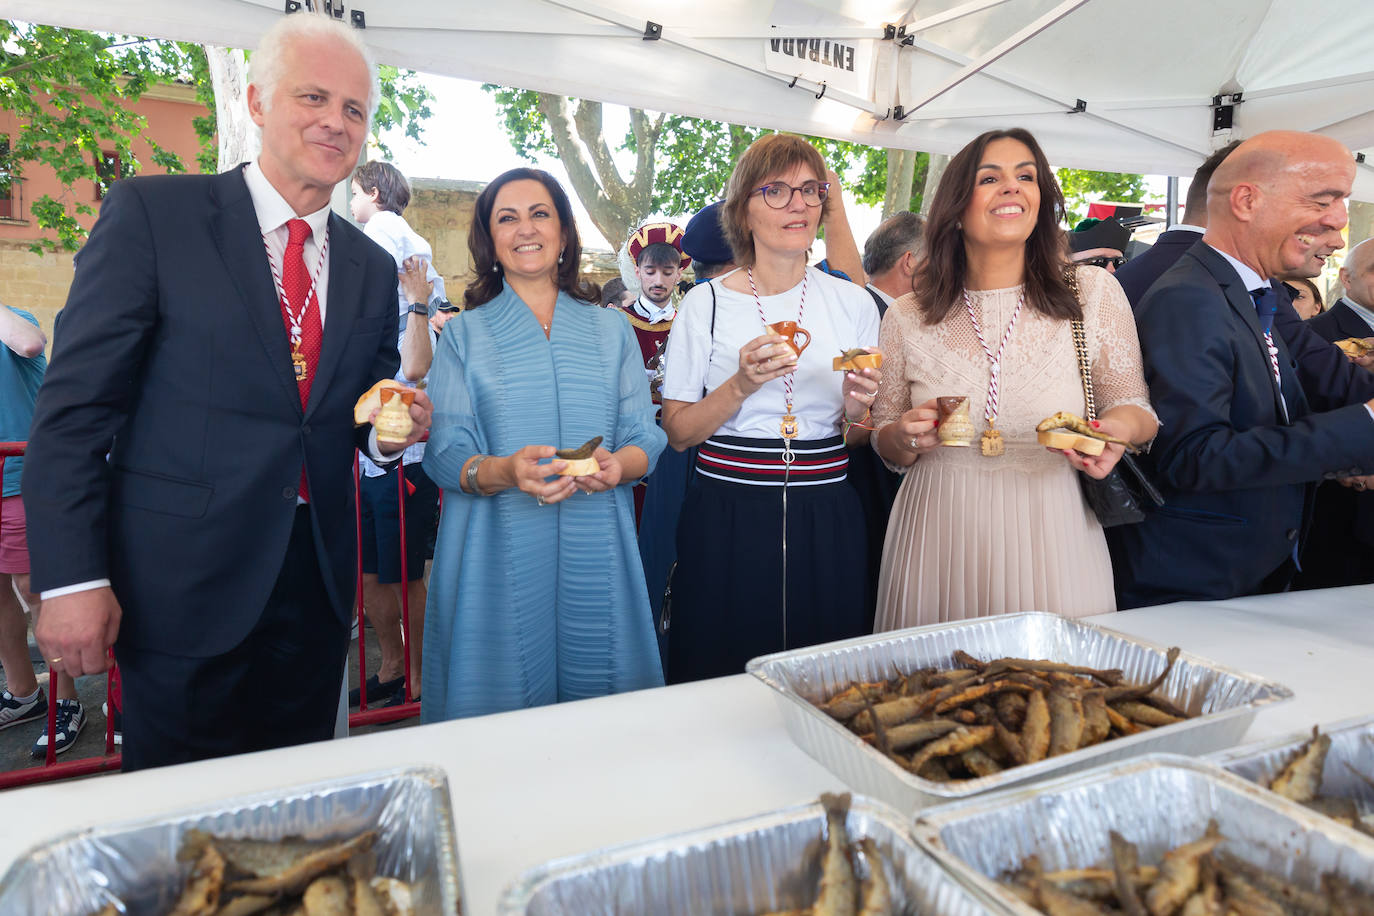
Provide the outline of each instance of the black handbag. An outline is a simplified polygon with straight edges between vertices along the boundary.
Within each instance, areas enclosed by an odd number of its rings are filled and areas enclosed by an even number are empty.
[[[1148,500],[1158,506],[1165,505],[1162,495],[1148,479],[1129,453],[1125,453],[1110,473],[1104,479],[1096,479],[1080,471],[1079,482],[1086,500],[1103,528],[1139,523],[1145,519],[1144,503]],[[1096,419],[1095,399],[1083,320],[1072,320],[1070,324],[1084,393],[1088,422]],[[1065,275],[1077,299],[1081,302],[1075,272],[1071,269]]]

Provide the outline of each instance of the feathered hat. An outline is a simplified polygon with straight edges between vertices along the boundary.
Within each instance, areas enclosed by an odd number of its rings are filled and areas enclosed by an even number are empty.
[[[678,251],[681,256],[680,268],[685,270],[692,262],[691,257],[683,253],[682,242],[684,231],[680,226],[666,222],[657,222],[642,225],[631,234],[627,243],[627,251],[632,261],[637,264],[639,256],[644,249],[655,244],[668,244]]]

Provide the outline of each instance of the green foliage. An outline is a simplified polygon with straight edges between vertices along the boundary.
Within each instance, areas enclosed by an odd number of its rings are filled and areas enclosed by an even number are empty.
[[[132,138],[146,134],[147,121],[130,107],[151,85],[176,81],[195,86],[197,99],[208,111],[191,122],[201,143],[195,166],[203,173],[215,173],[218,163],[214,92],[204,48],[196,44],[108,35],[0,20],[0,108],[12,112],[19,127],[9,141],[9,156],[0,165],[0,191],[23,177],[25,168],[36,163],[51,168],[65,189],[59,199],[48,195],[27,201],[28,213],[40,228],[51,230],[57,238],[35,241],[33,250],[78,249],[87,234],[75,217],[92,213],[92,208],[74,203],[76,183],[90,180],[99,187],[115,178],[132,176],[141,168],[132,151]],[[380,140],[381,132],[394,127],[420,141],[420,125],[432,115],[429,105],[433,97],[415,72],[382,66],[380,107],[372,129],[384,157],[391,153]],[[187,170],[177,155],[149,138],[152,164],[169,173]],[[118,175],[100,166],[102,152],[112,152],[119,162]]]
[[[733,166],[745,149],[768,130],[690,117],[668,115],[656,145],[652,211],[675,216],[687,215],[722,197]],[[558,156],[547,122],[539,110],[537,92],[486,84],[482,88],[492,96],[501,114],[503,127],[517,155],[530,162]],[[808,136],[858,202],[882,205],[886,194],[887,150],[850,142]],[[910,208],[919,209],[929,155],[921,152],[918,156]],[[629,129],[617,149],[637,153],[637,138]]]
[[[392,159],[392,152],[382,139],[383,131],[398,127],[405,136],[422,143],[421,125],[433,115],[430,105],[434,97],[416,72],[388,66],[379,66],[379,77],[381,86],[379,104],[372,126],[372,138],[379,150],[382,159]]]
[[[0,20],[0,106],[13,113],[19,126],[10,140],[10,161],[4,164],[15,179],[22,179],[27,166],[37,163],[51,168],[69,194],[78,181],[100,182],[132,174],[139,168],[131,149],[132,138],[143,132],[147,122],[130,107],[152,83],[174,79],[188,72],[186,57],[175,44],[134,39]],[[35,250],[76,249],[86,234],[75,218],[92,210],[44,195],[28,202],[29,212],[39,227],[54,231],[57,241],[45,238],[35,243]],[[170,151],[155,149],[154,159],[161,167],[182,166]],[[118,159],[118,174],[102,174],[101,155],[110,152]]]
[[[1124,203],[1138,203],[1144,200],[1145,188],[1143,175],[1071,169],[1059,169],[1056,174],[1065,196],[1068,213],[1068,225],[1070,229],[1086,217],[1088,204],[1100,200]]]

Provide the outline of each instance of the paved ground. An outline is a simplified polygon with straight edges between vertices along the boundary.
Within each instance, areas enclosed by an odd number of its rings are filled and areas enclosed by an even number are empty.
[[[78,679],[77,690],[86,712],[87,722],[74,746],[58,758],[61,762],[100,755],[104,754],[106,720],[100,709],[106,697],[106,680],[103,675]],[[31,758],[31,750],[36,740],[46,729],[46,719],[13,726],[0,732],[0,772],[43,766],[44,760]],[[46,691],[48,679],[46,663],[34,645],[30,633],[30,653],[39,682]],[[417,717],[385,725],[360,727],[352,730],[351,734],[365,734],[374,731],[408,727],[419,723]],[[375,673],[381,657],[370,628],[367,633],[368,670]],[[350,687],[357,687],[357,640],[350,645]],[[0,687],[8,681],[0,668]]]

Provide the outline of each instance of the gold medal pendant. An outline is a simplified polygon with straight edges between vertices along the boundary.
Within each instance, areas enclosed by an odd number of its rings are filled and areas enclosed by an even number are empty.
[[[995,457],[1003,455],[1005,450],[1005,443],[999,432],[991,426],[982,433],[980,446],[982,454],[989,457]]]
[[[304,356],[298,345],[293,345],[292,352],[292,362],[294,375],[297,382],[300,383],[305,381],[307,377],[307,364]]]
[[[780,429],[782,438],[789,440],[796,438],[798,434],[797,418],[793,415],[789,413],[783,416],[780,425]]]

